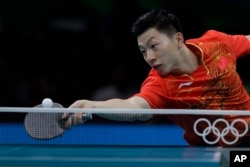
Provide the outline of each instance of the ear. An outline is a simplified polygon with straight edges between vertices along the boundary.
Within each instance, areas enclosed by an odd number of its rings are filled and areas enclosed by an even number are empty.
[[[184,44],[184,37],[182,33],[180,32],[178,32],[174,35],[176,35],[176,40],[179,48],[181,48]]]

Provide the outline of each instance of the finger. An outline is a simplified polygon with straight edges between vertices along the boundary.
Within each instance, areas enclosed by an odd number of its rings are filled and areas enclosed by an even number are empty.
[[[82,100],[77,100],[77,101],[70,105],[69,108],[82,108],[83,107],[82,102]]]
[[[66,129],[70,129],[72,125],[72,121],[71,114],[69,113],[64,113],[60,120],[59,119],[59,123],[61,127],[61,128]]]
[[[69,113],[65,113],[63,114],[61,119],[65,119],[69,118],[70,114]]]
[[[73,126],[73,122],[72,117],[69,117],[65,122],[64,120],[63,125],[64,129],[69,129]]]
[[[76,113],[74,114],[73,114],[71,118],[72,118],[72,123],[73,125],[82,124],[84,123],[84,120],[82,118],[82,113]]]

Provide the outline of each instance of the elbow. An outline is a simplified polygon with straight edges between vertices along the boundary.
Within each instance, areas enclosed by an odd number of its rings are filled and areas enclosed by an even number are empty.
[[[246,35],[246,37],[249,41],[250,43],[250,35]]]

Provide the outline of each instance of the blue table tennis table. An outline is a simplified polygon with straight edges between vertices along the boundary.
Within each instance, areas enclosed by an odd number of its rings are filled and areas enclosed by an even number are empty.
[[[183,131],[178,127],[170,125],[118,124],[120,125],[108,124],[93,124],[89,123],[75,127],[68,131],[61,137],[50,140],[35,140],[26,134],[22,124],[8,123],[0,123],[0,167],[50,167],[54,166],[67,167],[77,167],[81,166],[88,167],[98,167],[102,166],[109,167],[113,166],[122,167],[172,167],[229,167],[229,152],[226,148],[216,147],[193,147],[189,146],[183,141],[182,136]]]
[[[221,155],[222,151],[221,148],[211,147],[175,147],[153,146],[109,146],[101,145],[97,146],[75,145],[28,145],[15,144],[3,145],[0,145],[0,167],[25,167],[29,166],[36,167],[49,167],[60,166],[77,167],[81,166],[90,167],[97,167],[101,166],[110,167],[112,166],[127,167],[165,167],[221,167]]]

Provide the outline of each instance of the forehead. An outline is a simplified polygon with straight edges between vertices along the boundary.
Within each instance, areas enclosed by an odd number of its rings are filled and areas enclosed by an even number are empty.
[[[161,32],[154,28],[151,28],[147,30],[139,36],[138,35],[137,42],[138,40],[138,45],[144,45],[148,42],[154,39],[156,39],[161,40],[165,38],[165,39],[169,37],[164,33]]]

